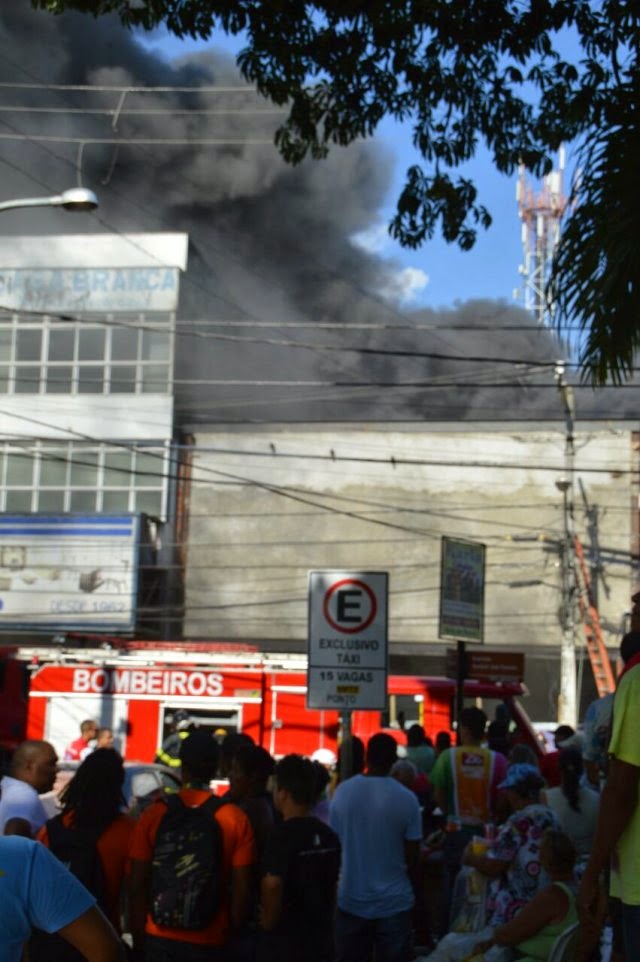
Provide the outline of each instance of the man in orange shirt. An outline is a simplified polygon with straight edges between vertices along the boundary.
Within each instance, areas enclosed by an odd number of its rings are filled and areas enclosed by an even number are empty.
[[[133,937],[135,954],[147,962],[215,962],[227,959],[226,947],[233,932],[245,921],[249,908],[256,854],[253,833],[246,815],[232,803],[221,804],[213,813],[222,835],[222,865],[220,871],[220,901],[209,922],[200,928],[173,928],[155,923],[151,913],[152,864],[158,830],[168,810],[166,801],[158,801],[145,810],[137,823],[131,851],[131,865],[130,926]],[[205,731],[195,730],[182,743],[180,749],[183,784],[178,796],[185,807],[198,808],[212,796],[208,784],[215,777],[218,765],[219,748],[217,742]],[[180,856],[176,853],[176,868]]]

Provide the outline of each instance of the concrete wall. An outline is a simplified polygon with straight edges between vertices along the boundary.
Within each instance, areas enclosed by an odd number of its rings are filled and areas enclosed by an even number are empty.
[[[349,426],[216,428],[196,436],[187,557],[185,636],[235,640],[292,649],[304,648],[307,625],[307,572],[312,569],[385,570],[390,574],[390,638],[392,655],[435,654],[444,643],[438,640],[440,538],[445,535],[481,541],[487,546],[485,644],[525,649],[547,647],[555,655],[560,641],[561,573],[559,546],[564,532],[563,497],[555,483],[564,472],[564,424],[556,427],[529,425],[503,430],[420,429],[413,425],[405,430]],[[598,585],[601,617],[609,645],[615,646],[628,609],[631,583],[632,496],[637,500],[630,473],[633,455],[630,430],[602,424],[592,429],[578,424],[576,434],[575,525],[587,549],[597,533],[603,570]],[[596,524],[589,535],[580,484]]]

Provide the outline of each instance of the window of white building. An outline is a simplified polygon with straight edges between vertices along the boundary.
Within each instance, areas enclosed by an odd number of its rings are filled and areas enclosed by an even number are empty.
[[[143,512],[163,520],[166,515],[166,498],[170,468],[168,445],[125,447],[106,444],[84,444],[76,442],[0,442],[0,511],[8,513],[28,513],[37,512],[49,514],[61,512],[118,514]]]
[[[172,389],[173,343],[173,314],[108,315],[66,322],[55,318],[33,320],[28,316],[14,315],[0,321],[0,392],[18,394],[113,394],[170,393]]]

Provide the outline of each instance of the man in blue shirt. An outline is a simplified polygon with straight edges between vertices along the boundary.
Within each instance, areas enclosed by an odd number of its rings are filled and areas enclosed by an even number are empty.
[[[125,962],[122,944],[110,924],[95,904],[95,899],[83,886],[44,845],[16,835],[0,837],[0,962],[20,962],[25,944],[32,932],[32,927],[37,927],[48,933],[58,933],[73,946],[90,962]]]
[[[411,957],[412,912],[414,895],[409,872],[417,862],[422,831],[421,815],[416,796],[389,775],[397,756],[397,744],[391,736],[381,733],[371,737],[367,747],[367,771],[365,775],[357,775],[338,785],[330,810],[330,824],[339,837],[342,848],[342,867],[338,891],[338,911],[336,924],[337,962],[369,962],[374,947],[377,962],[407,962]]]
[[[7,835],[17,834],[33,838],[48,818],[39,796],[52,788],[56,776],[57,756],[53,746],[45,741],[29,740],[20,744],[13,755],[10,766],[10,774],[3,777],[0,786],[0,833]]]

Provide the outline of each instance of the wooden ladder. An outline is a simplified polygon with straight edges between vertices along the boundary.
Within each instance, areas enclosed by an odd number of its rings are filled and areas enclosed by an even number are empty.
[[[605,643],[602,634],[598,610],[593,598],[590,575],[585,561],[584,550],[580,540],[576,534],[574,538],[574,547],[577,563],[574,567],[575,578],[580,617],[584,632],[585,639],[597,691],[599,697],[614,692],[616,686],[614,673]]]

